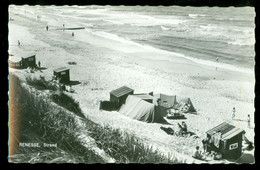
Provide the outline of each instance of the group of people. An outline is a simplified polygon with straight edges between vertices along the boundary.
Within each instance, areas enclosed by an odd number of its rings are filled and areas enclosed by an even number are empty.
[[[47,24],[46,29],[47,32],[49,30],[49,26]],[[62,29],[64,32],[65,28],[65,24],[63,24],[63,29]],[[74,37],[74,32],[72,32],[72,36]]]
[[[212,137],[207,136],[206,138],[202,140],[203,150],[201,151],[199,147],[200,146],[196,146],[196,149],[193,154],[192,157],[197,158],[195,159],[206,160],[208,158],[210,158],[214,160],[218,160],[222,159],[222,154],[218,152],[215,152],[213,148],[212,148],[214,144],[216,147],[219,147],[220,144],[218,138],[213,138],[214,135],[221,137],[221,133],[217,132],[216,132],[214,133],[213,133]],[[220,135],[220,136],[218,135],[219,133]],[[218,146],[216,146],[217,144]]]
[[[206,153],[201,151],[199,146],[196,146],[196,148],[192,156],[193,158],[206,161],[211,160],[221,160],[222,158],[222,154],[218,152],[213,151],[209,152],[211,153],[207,152]]]
[[[233,107],[232,112],[232,120],[234,120],[236,115],[236,111],[235,107]],[[247,117],[248,128],[250,128],[250,124],[251,120],[249,113]]]
[[[55,75],[54,75],[50,81],[52,84],[52,85],[56,85],[57,87],[57,92],[60,97],[61,93],[62,95],[64,91],[72,93],[76,92],[75,91],[70,84],[68,89],[67,89],[65,84],[60,83],[61,78],[60,78]]]

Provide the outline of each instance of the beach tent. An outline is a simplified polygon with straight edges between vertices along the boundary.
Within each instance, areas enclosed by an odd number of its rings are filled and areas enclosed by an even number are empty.
[[[215,151],[220,152],[225,159],[236,159],[240,157],[242,153],[242,145],[243,135],[245,132],[245,131],[239,128],[225,122],[224,122],[214,127],[206,132],[207,136],[214,141],[211,145],[210,148]],[[217,135],[220,134],[220,136]]]
[[[173,106],[174,106],[174,105],[176,102],[176,98],[175,94],[174,96],[162,94],[155,94],[154,97],[158,98],[156,99],[161,99],[158,101],[158,105],[161,106],[166,107],[164,108],[169,108]]]
[[[176,100],[177,98],[176,102],[181,103],[189,104],[190,105],[189,110],[189,112],[196,112],[196,110],[193,105],[190,99],[190,98],[177,97]]]
[[[162,116],[158,113],[156,112],[155,105],[145,101],[140,98],[133,95],[129,95],[126,100],[125,102],[126,103],[122,105],[119,111],[119,113],[120,113],[133,119],[140,120],[138,121],[143,121],[149,123],[155,122],[160,123],[165,122],[165,121]]]
[[[134,96],[139,98],[145,101],[153,104],[157,106],[158,105],[157,100],[159,100],[155,97],[149,94],[134,94]]]

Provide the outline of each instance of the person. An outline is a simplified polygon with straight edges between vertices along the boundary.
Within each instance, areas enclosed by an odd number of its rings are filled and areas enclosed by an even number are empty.
[[[73,90],[71,85],[70,84],[69,89],[68,91],[72,93],[74,92],[74,88]]]
[[[66,88],[67,87],[63,84],[62,83],[62,87],[61,87],[63,91],[67,91]]]
[[[74,37],[74,32],[72,32],[72,36]]]
[[[64,30],[65,24],[63,24],[63,32]]]
[[[250,115],[248,113],[247,123],[248,121],[248,128],[250,128]]]
[[[194,158],[198,159],[202,159],[203,156],[202,155],[199,150],[199,146],[196,146],[196,149],[192,156]]]
[[[183,120],[182,124],[181,126],[178,122],[178,124],[180,128],[180,132],[179,130],[180,135],[186,134],[187,132],[187,125]]]
[[[20,48],[20,41],[18,39],[18,45]]]
[[[219,61],[219,57],[217,57],[216,60],[217,64]],[[216,69],[217,71],[217,66]]]
[[[48,32],[48,26],[47,24],[46,29]]]
[[[236,110],[234,106],[232,112],[232,119],[236,118],[235,117]]]
[[[39,60],[38,62],[38,66],[40,69],[41,65],[41,62]]]
[[[203,147],[204,153],[208,152],[210,149],[210,139],[208,135],[206,138],[202,140]]]

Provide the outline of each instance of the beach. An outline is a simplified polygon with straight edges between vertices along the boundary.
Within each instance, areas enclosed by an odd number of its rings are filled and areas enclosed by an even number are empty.
[[[254,142],[254,71],[246,71],[231,67],[227,68],[221,65],[216,70],[216,66],[209,63],[204,64],[188,58],[183,57],[178,53],[169,52],[153,47],[147,46],[143,46],[127,41],[118,41],[118,37],[114,39],[110,37],[93,34],[90,29],[74,30],[56,30],[62,28],[62,20],[56,18],[49,13],[40,19],[37,19],[35,14],[30,14],[31,9],[28,9],[25,13],[17,11],[11,11],[11,16],[13,20],[9,22],[9,54],[13,54],[16,57],[33,53],[36,54],[36,60],[41,62],[41,66],[45,68],[40,74],[44,75],[46,80],[50,80],[53,74],[53,69],[65,66],[70,68],[70,76],[72,81],[79,81],[80,84],[72,86],[76,93],[69,93],[80,105],[86,117],[97,123],[104,125],[108,125],[132,133],[141,138],[148,144],[157,148],[164,153],[179,153],[187,155],[191,154],[196,145],[201,145],[201,139],[205,136],[205,132],[215,126],[225,121],[238,127],[246,131],[246,136]],[[109,100],[109,92],[124,85],[134,89],[134,93],[147,93],[152,92],[155,94],[160,93],[190,98],[198,114],[186,114],[186,121],[189,130],[196,133],[200,138],[196,139],[171,136],[160,129],[161,126],[168,127],[175,127],[183,120],[166,120],[173,125],[165,125],[157,123],[149,123],[142,122],[128,118],[115,111],[110,112],[99,110],[99,102],[102,100]],[[24,70],[17,70],[10,68],[10,72],[14,72],[21,77],[25,75]],[[232,120],[232,108],[236,107],[236,120]],[[247,117],[248,113],[251,117],[251,128],[247,127]],[[67,27],[81,27],[75,22]],[[67,62],[76,62],[76,65],[68,65]],[[18,39],[22,44],[17,46]],[[44,29],[49,24],[49,30]],[[71,37],[72,32],[76,35]]]

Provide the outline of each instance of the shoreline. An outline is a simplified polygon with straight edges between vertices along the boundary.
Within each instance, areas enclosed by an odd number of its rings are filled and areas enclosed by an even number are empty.
[[[26,29],[24,36],[31,45],[31,46],[22,45],[20,49],[15,46],[11,46],[14,51],[18,54],[22,51],[34,50],[36,54],[36,61],[40,60],[43,66],[48,68],[42,72],[48,80],[51,76],[54,68],[66,65],[71,69],[71,80],[76,80],[81,82],[82,84],[74,86],[76,93],[70,95],[78,101],[85,112],[86,116],[90,116],[96,122],[100,124],[108,124],[114,127],[128,130],[135,133],[149,142],[155,143],[167,150],[175,149],[179,144],[186,143],[185,140],[170,136],[160,130],[160,124],[149,124],[130,119],[116,112],[106,112],[98,110],[99,101],[108,99],[110,91],[123,85],[129,86],[135,90],[135,93],[142,92],[149,92],[171,94],[190,97],[195,107],[199,113],[198,115],[188,115],[186,120],[190,129],[199,135],[203,135],[206,130],[223,121],[227,121],[240,127],[246,129],[246,122],[234,122],[230,121],[232,107],[236,107],[238,111],[238,119],[244,119],[248,112],[254,118],[254,108],[252,99],[254,95],[253,91],[254,87],[253,80],[245,74],[235,73],[220,70],[216,73],[214,69],[208,69],[202,66],[191,63],[177,57],[174,63],[165,64],[165,61],[153,61],[145,58],[154,55],[153,53],[125,53],[121,51],[116,51],[107,47],[114,45],[112,44],[107,44],[100,39],[86,39],[79,31],[75,32],[75,36],[73,39],[69,31],[44,31],[44,23],[36,22],[31,26],[26,23],[15,23],[24,26],[18,27],[11,25],[10,34],[14,32],[22,32]],[[247,129],[250,138],[254,136],[254,130]],[[78,64],[74,66],[67,65],[67,61],[74,61]],[[194,145],[194,141],[188,141],[188,147]],[[185,152],[190,152],[183,148],[179,148]],[[78,38],[83,39],[83,43],[77,40]],[[17,37],[12,37],[15,43]],[[155,134],[159,138],[153,139]],[[42,29],[33,29],[34,26]],[[193,67],[191,70],[184,67]],[[144,58],[139,56],[143,54]],[[91,90],[97,88],[99,90]],[[167,141],[167,143],[162,142]]]

